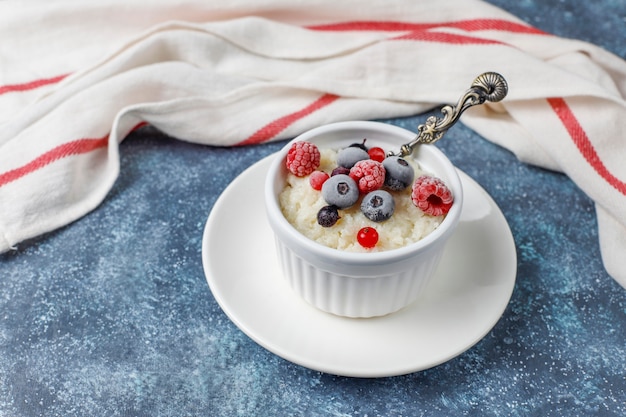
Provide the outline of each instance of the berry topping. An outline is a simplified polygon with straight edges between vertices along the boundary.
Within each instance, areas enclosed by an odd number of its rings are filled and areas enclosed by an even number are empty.
[[[368,150],[369,158],[379,162],[383,162],[386,157],[386,153],[385,152],[382,148],[378,147],[373,147]]]
[[[354,180],[349,176],[344,174],[340,174],[331,177],[325,181],[322,187],[322,195],[327,204],[336,206],[341,209],[347,208],[355,204],[359,197],[359,191],[358,186]]]
[[[367,248],[371,248],[375,246],[378,241],[379,237],[378,233],[375,228],[371,227],[363,227],[358,231],[357,236],[357,240],[362,247]]]
[[[368,150],[368,149],[365,144],[365,143],[367,139],[365,137],[361,143],[354,143],[350,145],[350,147],[354,147],[359,148],[367,152]]]
[[[332,170],[331,176],[342,174],[349,175],[350,171],[350,168],[339,166]]]
[[[338,152],[337,157],[337,165],[341,167],[352,168],[358,161],[370,159],[369,155],[367,151],[358,147],[352,147],[345,148]]]
[[[332,205],[328,205],[321,208],[317,215],[317,220],[318,224],[324,227],[330,227],[336,224],[340,217],[339,215],[337,206]]]
[[[447,214],[451,207],[454,199],[452,193],[441,179],[434,177],[425,175],[418,178],[413,185],[411,198],[415,206],[419,208],[427,214],[434,216],[444,215]]]
[[[403,158],[396,156],[391,156],[386,158],[382,163],[386,171],[385,182],[385,186],[390,189],[396,191],[401,191],[408,187],[413,181],[415,175],[412,166]]]
[[[369,219],[375,222],[381,222],[390,218],[395,210],[395,202],[392,195],[388,192],[383,190],[376,190],[367,194],[362,201],[361,208],[362,213]]]
[[[319,150],[316,145],[305,141],[301,141],[297,142],[294,142],[288,152],[286,160],[286,167],[290,172],[299,177],[305,176],[313,172],[319,167],[321,158]]]
[[[328,174],[322,171],[315,171],[310,174],[309,178],[309,182],[312,188],[319,191],[322,187],[323,183],[329,178]]]
[[[385,177],[385,169],[381,163],[370,159],[359,161],[350,169],[350,175],[358,184],[359,192],[366,193],[380,188],[383,186]]]

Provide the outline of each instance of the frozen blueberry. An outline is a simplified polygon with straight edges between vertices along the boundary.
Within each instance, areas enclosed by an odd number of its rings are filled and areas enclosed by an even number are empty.
[[[318,224],[324,227],[331,227],[337,222],[340,217],[339,215],[337,206],[332,205],[328,205],[321,208],[318,213],[317,218]]]
[[[349,176],[344,174],[339,174],[330,177],[329,179],[325,181],[322,187],[322,195],[327,204],[336,206],[341,209],[350,207],[355,204],[359,196],[359,191],[357,183]]]
[[[385,221],[391,217],[395,209],[395,202],[392,195],[388,192],[383,190],[376,190],[367,194],[363,199],[361,205],[361,210],[366,217],[371,220],[377,222]]]
[[[411,165],[403,158],[396,156],[389,156],[383,160],[383,165],[386,171],[385,180],[385,185],[389,190],[400,191],[412,184],[414,177],[414,171]]]
[[[365,137],[361,143],[354,143],[349,146],[352,147],[356,147],[365,150],[367,153],[368,149],[365,144],[365,143],[367,139]]]
[[[331,176],[334,176],[340,174],[344,174],[349,175],[350,171],[350,168],[348,168],[341,166],[337,166],[339,167],[334,168],[332,172],[331,171]]]
[[[337,157],[337,165],[343,167],[350,168],[355,165],[357,161],[368,159],[370,158],[367,151],[358,147],[351,147],[353,146],[342,149],[338,152]]]

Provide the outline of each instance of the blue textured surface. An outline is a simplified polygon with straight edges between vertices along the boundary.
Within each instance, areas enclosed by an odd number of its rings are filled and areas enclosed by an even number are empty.
[[[206,219],[218,195],[246,167],[280,148],[283,143],[233,149],[204,147],[166,138],[146,128],[133,134],[121,145],[122,175],[104,203],[92,213],[65,228],[19,246],[19,250],[0,256],[0,416],[277,416],[286,415],[335,416],[626,416],[626,292],[605,273],[600,257],[593,203],[564,176],[519,163],[513,155],[457,124],[439,144],[453,162],[481,184],[501,207],[512,229],[518,250],[518,278],[511,302],[495,328],[474,347],[449,362],[429,370],[400,377],[375,379],[352,379],[315,372],[287,362],[254,343],[226,318],[209,291],[201,265],[201,238]],[[495,4],[513,12],[535,26],[560,35],[590,40],[626,58],[626,1],[585,2],[493,0]],[[388,121],[412,130],[426,118],[422,116]]]

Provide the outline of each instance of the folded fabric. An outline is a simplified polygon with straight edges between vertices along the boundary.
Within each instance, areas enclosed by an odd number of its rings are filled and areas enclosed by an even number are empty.
[[[601,48],[580,41],[564,39],[539,31],[500,9],[478,0],[451,0],[444,2],[409,0],[330,1],[236,0],[225,3],[200,0],[126,2],[122,0],[33,2],[0,1],[0,252],[7,251],[22,241],[70,223],[89,212],[103,200],[119,174],[118,144],[137,126],[147,123],[180,140],[223,146],[250,144],[292,137],[309,128],[332,121],[393,117],[413,114],[443,103],[455,102],[475,76],[488,70],[503,73],[511,89],[503,102],[476,107],[465,113],[461,120],[484,137],[514,152],[523,161],[566,173],[596,204],[603,261],[610,275],[626,288],[626,266],[620,257],[626,252],[626,157],[622,136],[626,128],[626,62]]]

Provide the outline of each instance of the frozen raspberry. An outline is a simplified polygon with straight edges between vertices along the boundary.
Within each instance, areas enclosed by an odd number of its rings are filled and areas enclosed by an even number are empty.
[[[424,175],[415,180],[412,189],[412,200],[415,206],[419,208],[427,214],[434,216],[438,216],[447,214],[453,203],[454,199],[452,193],[442,180],[435,177]]]
[[[329,178],[328,174],[322,171],[315,171],[310,174],[309,178],[309,182],[312,188],[318,191],[321,190],[323,183]]]
[[[383,186],[385,178],[385,169],[382,163],[369,159],[366,160],[358,161],[351,169],[349,174],[357,183],[360,192],[365,193],[379,189]]]
[[[286,167],[290,172],[299,177],[305,176],[316,170],[320,164],[320,152],[316,145],[305,141],[297,141],[299,142],[294,142],[288,152],[286,160]]]

